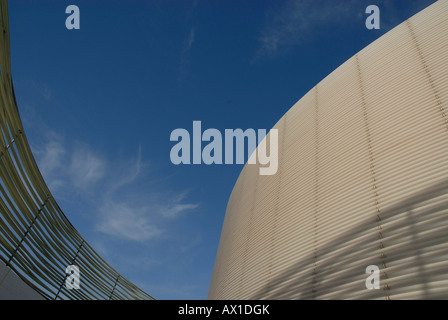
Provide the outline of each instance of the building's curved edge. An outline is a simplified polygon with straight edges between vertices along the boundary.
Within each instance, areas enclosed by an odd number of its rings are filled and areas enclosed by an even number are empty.
[[[0,235],[0,299],[86,299],[143,299],[154,300],[154,298],[123,277],[114,269],[87,243],[70,222],[53,197],[41,174],[27,141],[18,109],[11,74],[8,10],[7,0],[0,0],[0,26],[3,31],[1,37],[1,81],[3,98],[1,102],[2,120],[2,142],[6,137],[9,144],[4,143],[2,164],[15,171],[2,178],[1,184],[3,195],[9,195],[10,203],[0,215],[0,228],[9,233]],[[65,269],[68,265],[81,263],[81,289],[66,290],[65,285]],[[10,214],[18,207],[27,207],[32,201],[25,202],[24,197],[43,204],[38,212],[22,212],[19,220]],[[12,222],[18,226],[26,222],[26,218],[35,215],[18,243],[13,244],[15,249],[11,247],[11,240],[18,237],[17,231],[9,228]],[[33,226],[37,225],[40,212],[48,213],[44,223],[39,228],[39,236],[30,236]],[[15,181],[22,186],[9,189],[2,179],[10,179],[8,183],[25,174],[27,181]],[[26,155],[26,159],[21,159],[17,163],[10,154],[5,160],[7,152],[12,149],[12,144],[17,144],[17,150],[14,155],[21,154]],[[27,261],[18,258],[18,251],[27,246],[30,251],[23,255],[31,258]],[[17,198],[10,197],[15,191],[28,189],[28,194],[13,194]],[[66,247],[48,247],[48,243],[58,243]],[[42,240],[42,246],[37,252],[35,246]],[[44,192],[45,198],[35,198]],[[57,239],[58,235],[70,237]],[[34,181],[36,185],[29,185],[30,181]],[[16,203],[14,199],[20,199],[20,203]],[[51,275],[49,271],[57,272]],[[32,241],[27,239],[33,237]]]
[[[348,59],[342,64],[327,76],[323,79],[311,89],[298,101],[279,119],[272,129],[278,128],[284,118],[294,110],[298,104],[309,95],[313,95],[315,93],[313,91],[323,82],[327,81],[330,77],[336,73],[348,63],[351,63],[355,57],[365,52],[374,46],[378,43],[384,40],[385,36],[393,32],[405,24],[414,19],[414,17],[438,5],[438,3],[436,2],[421,11],[400,24],[381,37],[377,39]],[[220,244],[217,251],[213,273],[209,290],[208,299],[217,299],[213,293],[215,277],[215,273],[221,252],[220,252],[222,247],[221,244],[223,240],[223,233],[226,229],[226,225],[229,219],[226,209],[226,214],[223,223],[222,231],[220,240]],[[236,196],[235,194],[237,190],[238,186],[242,184],[245,177],[245,173],[250,170],[256,170],[252,167],[258,167],[258,165],[251,165],[246,163],[237,179],[233,188],[227,204],[227,210],[232,200],[232,198]],[[438,2],[446,2],[445,0],[441,0]]]

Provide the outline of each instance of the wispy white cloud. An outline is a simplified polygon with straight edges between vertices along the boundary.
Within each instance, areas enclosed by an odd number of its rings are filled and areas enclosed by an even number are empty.
[[[170,197],[170,202],[163,205],[158,208],[157,212],[161,215],[166,218],[172,219],[177,217],[184,212],[192,210],[198,208],[200,204],[194,203],[182,203],[186,199],[190,191],[186,189],[186,191],[181,192]]]
[[[409,17],[403,15],[400,1],[378,0],[374,3],[366,0],[346,0],[342,1],[328,0],[288,0],[280,5],[275,9],[266,12],[266,16],[264,24],[259,37],[259,46],[254,58],[253,62],[266,57],[272,57],[284,51],[292,48],[315,37],[319,37],[319,33],[320,27],[332,25],[336,26],[340,29],[345,26],[353,25],[359,28],[364,28],[364,22],[367,17],[365,10],[368,5],[373,4],[378,5],[380,9],[381,23],[381,32],[385,33]],[[432,3],[434,0],[416,0],[406,2],[407,12],[417,12]]]
[[[191,48],[195,40],[195,28],[193,27],[191,27],[190,32],[186,40],[186,43],[183,49],[183,52],[188,52]]]
[[[103,234],[117,239],[141,242],[163,236],[169,236],[163,226],[164,220],[169,221],[181,216],[182,213],[191,211],[197,208],[198,204],[187,202],[188,191],[176,192],[172,190],[161,190],[147,183],[151,178],[146,169],[149,165],[142,159],[142,147],[139,146],[135,156],[121,161],[113,160],[101,155],[86,143],[69,141],[54,132],[49,132],[45,135],[47,140],[42,147],[37,147],[35,153],[39,167],[50,189],[57,199],[61,197],[66,198],[76,193],[92,208],[86,209],[92,212],[95,230]]]
[[[106,161],[97,154],[87,145],[83,143],[77,142],[71,154],[70,165],[68,170],[72,183],[78,188],[84,189],[95,184],[97,182],[103,177],[107,169],[107,165]]]
[[[48,131],[45,135],[46,141],[44,145],[35,147],[34,150],[39,168],[46,182],[53,194],[58,196],[62,196],[72,187],[79,191],[87,189],[92,186],[103,177],[107,167],[106,161],[93,151],[86,143],[75,142],[72,148],[67,148],[67,142],[65,138],[53,131]]]
[[[150,221],[148,209],[144,207],[133,207],[128,203],[113,202],[110,198],[101,205],[100,210],[101,218],[99,222],[96,226],[97,230],[111,236],[127,240],[131,240],[141,242],[152,239],[161,235],[162,234],[162,230]]]
[[[142,170],[148,165],[142,161],[142,149],[141,144],[138,148],[137,155],[135,159],[130,158],[123,163],[114,164],[116,165],[113,169],[115,175],[113,184],[109,184],[108,192],[112,192],[116,191],[122,187],[131,184],[143,174]]]
[[[46,136],[47,141],[45,145],[34,149],[35,156],[37,157],[40,172],[45,178],[47,184],[53,193],[59,193],[63,188],[66,183],[64,175],[61,175],[61,172],[64,172],[67,152],[64,146],[63,138],[52,131],[47,133]]]
[[[289,0],[280,7],[273,11],[266,13],[266,20],[259,39],[259,47],[254,60],[268,56],[275,56],[281,50],[286,49],[299,44],[310,37],[315,35],[316,28],[320,25],[337,22],[341,22],[346,21],[349,15],[353,15],[353,6],[354,0],[339,1],[329,0]]]
[[[185,29],[189,30],[184,39],[181,48],[180,53],[179,72],[178,81],[180,85],[186,76],[188,68],[190,64],[190,60],[191,52],[193,45],[196,40],[196,30],[193,22],[197,5],[198,7],[198,1],[194,0],[191,6],[187,9],[186,14],[186,24]]]
[[[186,203],[188,204],[176,204],[164,206],[161,208],[160,213],[165,217],[170,218],[174,218],[178,216],[180,214],[184,212],[189,210],[198,208],[198,204],[190,204]]]
[[[50,85],[41,81],[36,81],[35,79],[31,79],[30,82],[31,86],[37,94],[47,102],[53,99],[53,91]]]
[[[190,52],[192,47],[195,40],[195,28],[191,27],[189,33],[185,39],[182,48],[180,56],[179,77],[179,81],[182,81],[185,76],[188,67],[190,63]]]

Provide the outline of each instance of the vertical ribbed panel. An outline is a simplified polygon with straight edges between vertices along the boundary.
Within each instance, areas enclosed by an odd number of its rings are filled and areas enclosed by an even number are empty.
[[[279,170],[274,176],[260,176],[256,165],[245,165],[229,200],[208,299],[401,299],[448,298],[448,30],[448,0],[437,2],[398,26],[355,55],[323,80],[290,109],[274,128],[279,129]],[[368,276],[365,272],[369,264],[380,267],[380,289],[367,290],[365,283]]]

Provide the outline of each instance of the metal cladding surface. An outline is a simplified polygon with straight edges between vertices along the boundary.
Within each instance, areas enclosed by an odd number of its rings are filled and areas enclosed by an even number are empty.
[[[0,0],[0,38],[0,64],[1,68],[0,97],[0,124],[1,134],[0,141],[2,148],[0,155],[0,260],[24,282],[46,299],[154,299],[123,277],[102,259],[82,237],[69,221],[59,207],[43,179],[28,144],[18,111],[11,78],[9,33],[7,0]],[[65,272],[68,265],[76,265],[80,272],[80,289],[68,289],[65,285],[66,276]],[[5,287],[3,274],[0,283],[1,296],[5,298],[5,291],[15,289],[21,292],[11,292],[10,297],[16,298],[25,292],[24,286],[11,277],[16,284]]]
[[[372,43],[347,61],[313,88],[288,111],[275,126],[279,134],[279,167],[276,175],[264,176],[258,174],[258,166],[246,164],[235,185],[229,200],[209,292],[210,299],[448,299],[448,0],[441,0],[423,10]],[[365,269],[371,265],[379,267],[380,289],[367,289],[366,280],[369,276]]]

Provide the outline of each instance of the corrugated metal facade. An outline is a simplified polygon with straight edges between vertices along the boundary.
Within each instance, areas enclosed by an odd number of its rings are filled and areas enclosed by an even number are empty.
[[[279,168],[276,175],[260,176],[257,165],[245,165],[229,200],[208,299],[399,299],[448,298],[448,1],[440,0],[390,31],[343,64],[297,102],[275,126],[279,133]],[[380,289],[366,289],[366,268],[371,264],[380,268]]]

